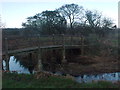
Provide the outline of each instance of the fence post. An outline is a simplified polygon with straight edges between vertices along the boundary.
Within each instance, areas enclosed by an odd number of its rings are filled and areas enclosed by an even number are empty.
[[[52,34],[53,45],[55,45],[55,36],[56,35]]]
[[[6,70],[9,71],[9,61],[8,48],[8,40],[9,39],[5,38],[5,52],[6,56],[5,54],[6,64]]]
[[[81,55],[84,55],[84,37],[82,35],[81,39],[82,43],[81,50]]]
[[[71,38],[71,45],[73,45],[73,36],[71,35],[70,34]]]
[[[65,63],[66,62],[65,49],[65,38],[63,33],[62,35],[63,39],[63,43],[62,48],[63,46],[62,51],[62,63]]]

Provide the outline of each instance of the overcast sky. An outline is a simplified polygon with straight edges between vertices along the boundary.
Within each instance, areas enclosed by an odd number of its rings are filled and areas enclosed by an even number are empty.
[[[118,1],[120,0],[4,0],[0,1],[0,14],[1,20],[5,25],[8,28],[16,28],[14,27],[19,28],[23,26],[21,26],[22,22],[25,22],[27,17],[32,16],[38,13],[41,13],[42,11],[49,10],[54,10],[60,7],[65,4],[70,4],[72,3],[80,5],[78,6],[83,6],[84,9],[95,10],[100,11],[98,12],[102,12],[103,16],[109,17],[113,19],[114,22],[117,26],[118,22]]]

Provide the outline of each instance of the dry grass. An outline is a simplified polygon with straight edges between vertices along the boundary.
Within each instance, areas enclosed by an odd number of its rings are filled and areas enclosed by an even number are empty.
[[[97,56],[90,58],[91,59],[86,58],[86,55],[84,60],[80,60],[82,61],[78,63],[70,63],[66,66],[63,68],[65,68],[64,72],[69,73],[74,75],[83,74],[93,74],[91,73],[95,74],[99,73],[112,72],[116,72],[120,71],[118,65],[120,64],[118,62],[120,61],[113,59],[115,58],[107,57],[103,57]]]

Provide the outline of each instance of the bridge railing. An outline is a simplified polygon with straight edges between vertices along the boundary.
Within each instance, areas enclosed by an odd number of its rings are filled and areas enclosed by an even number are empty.
[[[60,45],[82,45],[83,39],[83,37],[79,35],[66,35],[62,34],[60,35],[56,35],[52,34],[54,35],[48,35],[44,36],[46,35],[38,36],[15,36],[3,37],[3,44],[2,42],[3,52],[6,48],[6,46],[8,50],[14,50],[28,48],[36,47],[41,46],[45,46]]]

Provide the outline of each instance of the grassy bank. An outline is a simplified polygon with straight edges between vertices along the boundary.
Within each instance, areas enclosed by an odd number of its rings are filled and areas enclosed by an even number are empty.
[[[118,85],[117,84],[113,84],[110,82],[102,81],[90,83],[78,83],[73,80],[67,78],[61,77],[50,76],[49,78],[44,77],[39,79],[36,79],[34,75],[18,74],[20,75],[13,73],[15,74],[8,73],[4,73],[3,76],[3,88],[118,88]]]

